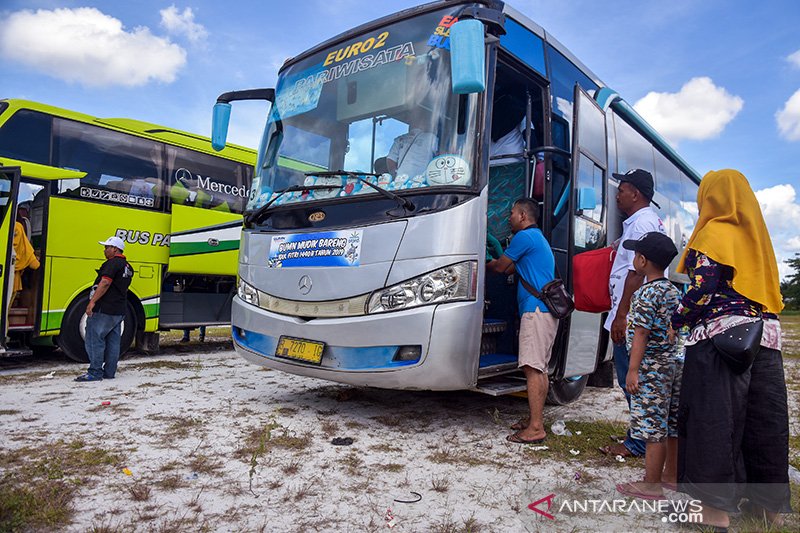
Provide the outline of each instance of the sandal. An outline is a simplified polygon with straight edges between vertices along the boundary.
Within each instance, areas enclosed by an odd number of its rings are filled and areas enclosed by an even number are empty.
[[[604,446],[597,449],[602,453],[614,457],[614,456],[631,457],[637,457],[623,444],[619,443],[619,444]]]
[[[644,492],[639,489],[631,482],[626,483],[616,484],[616,491],[625,496],[647,500],[652,500],[656,501],[667,499],[663,493],[659,494],[651,494]]]
[[[537,439],[526,439],[521,436],[519,432],[510,435],[505,438],[509,442],[521,444],[540,444],[544,442],[547,436]]]

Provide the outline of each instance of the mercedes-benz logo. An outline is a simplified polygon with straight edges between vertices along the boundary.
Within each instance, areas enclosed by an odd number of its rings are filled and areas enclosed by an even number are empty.
[[[193,179],[192,173],[188,170],[184,168],[178,168],[175,173],[175,178],[177,182],[179,182],[188,187]]]
[[[311,289],[313,284],[311,278],[307,275],[305,275],[300,278],[298,285],[301,294],[305,295],[309,293]]]

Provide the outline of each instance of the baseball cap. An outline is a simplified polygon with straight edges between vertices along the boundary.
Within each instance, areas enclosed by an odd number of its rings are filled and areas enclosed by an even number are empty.
[[[626,249],[638,252],[661,268],[666,269],[674,258],[678,255],[677,249],[672,240],[665,234],[658,232],[649,232],[636,239],[631,239],[623,241],[622,246]]]
[[[660,207],[656,202],[652,200],[654,195],[654,181],[650,172],[642,169],[633,169],[624,174],[619,174],[613,173],[612,175],[621,182],[627,182],[635,187],[651,202],[660,209]]]
[[[112,246],[124,251],[125,245],[124,241],[120,238],[115,236],[111,236],[104,241],[99,241],[99,244],[106,246]]]

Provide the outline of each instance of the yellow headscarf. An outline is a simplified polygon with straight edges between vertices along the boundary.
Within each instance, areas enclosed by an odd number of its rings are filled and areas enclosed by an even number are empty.
[[[733,271],[732,286],[736,292],[753,301],[761,304],[767,312],[778,313],[784,308],[780,291],[779,277],[775,255],[759,204],[745,177],[736,170],[727,169],[709,172],[702,178],[697,197],[699,219],[680,260],[677,271],[686,272],[685,261],[689,248],[704,254],[718,263],[732,267]]]

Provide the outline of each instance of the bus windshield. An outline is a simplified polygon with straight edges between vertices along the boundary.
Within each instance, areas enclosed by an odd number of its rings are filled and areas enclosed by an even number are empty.
[[[377,193],[374,188],[345,174],[356,173],[383,189],[399,192],[446,186],[471,188],[475,174],[473,153],[477,95],[461,96],[451,93],[449,29],[457,19],[453,10],[442,10],[410,18],[351,38],[302,60],[281,72],[259,153],[258,165],[247,208],[249,212],[274,200],[272,206]],[[289,187],[330,185],[326,187],[280,193]],[[332,172],[341,174],[318,176],[315,172]]]

